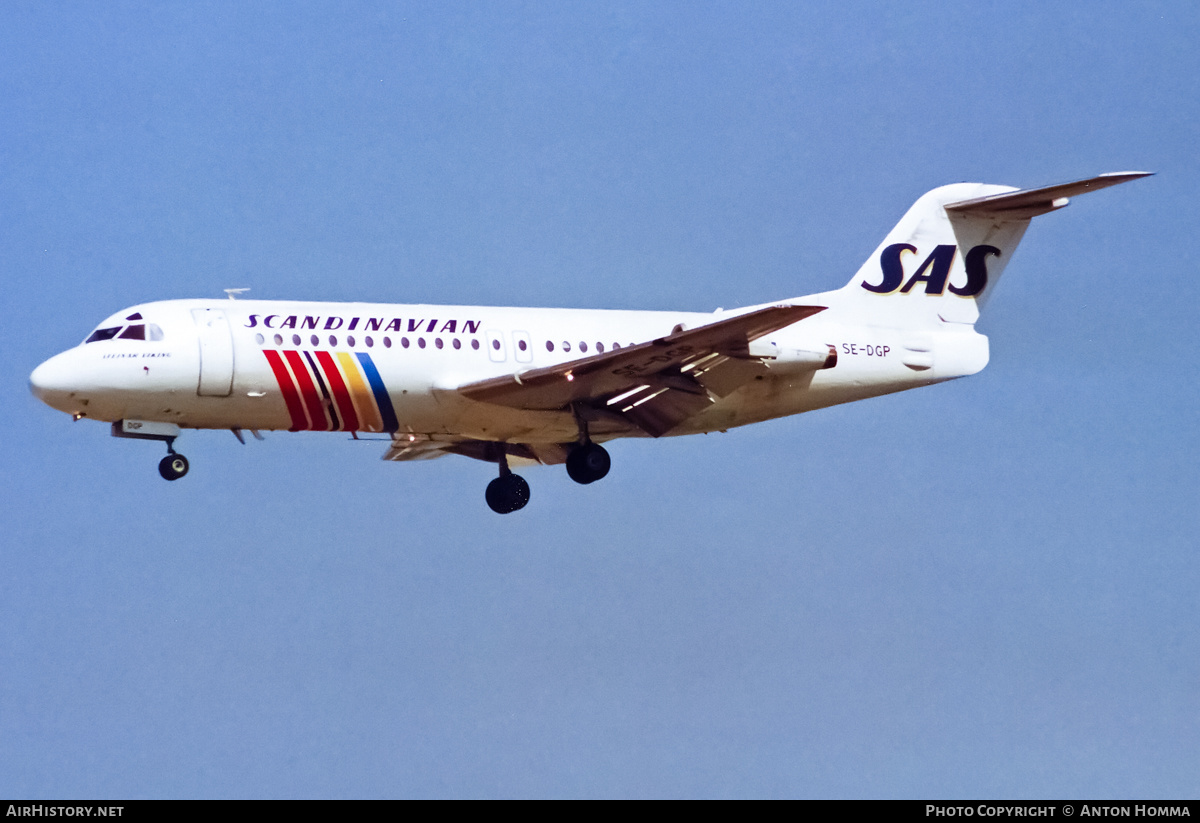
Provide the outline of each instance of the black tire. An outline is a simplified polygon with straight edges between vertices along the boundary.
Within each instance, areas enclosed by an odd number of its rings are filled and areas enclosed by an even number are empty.
[[[527,504],[530,498],[530,489],[528,483],[518,475],[511,473],[493,480],[486,487],[485,498],[488,505],[495,513],[506,514],[520,510]]]
[[[589,484],[601,479],[607,475],[611,467],[611,459],[607,451],[602,447],[593,443],[578,446],[569,454],[566,464],[568,475],[576,482],[582,484]]]
[[[189,467],[188,459],[180,454],[169,454],[160,461],[158,468],[160,475],[166,480],[173,481],[183,477],[188,473]]]

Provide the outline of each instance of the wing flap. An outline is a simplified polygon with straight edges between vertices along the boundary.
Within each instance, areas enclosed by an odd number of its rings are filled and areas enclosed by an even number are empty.
[[[411,442],[405,440],[395,439],[383,456],[383,460],[399,462],[406,462],[436,459],[451,453],[449,449],[455,444],[449,443],[434,442],[427,440],[418,440]]]
[[[646,392],[642,399],[633,399],[625,406],[618,410],[620,414],[642,430],[654,437],[659,437],[666,433],[683,421],[695,415],[714,402],[706,393],[702,394],[688,393],[663,388],[654,391]]]
[[[487,462],[497,462],[499,455],[498,444],[494,442],[463,438],[449,438],[445,440],[434,440],[430,435],[398,434],[383,456],[383,460],[398,462],[408,462],[435,459],[449,455],[459,455]],[[565,463],[569,447],[561,444],[532,444],[506,443],[504,449],[509,462],[515,465],[543,464],[548,465]]]

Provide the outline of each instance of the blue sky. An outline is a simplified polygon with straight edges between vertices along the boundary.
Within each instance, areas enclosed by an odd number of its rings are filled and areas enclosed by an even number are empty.
[[[619,3],[0,5],[0,259],[7,311],[1,366],[3,589],[0,599],[0,795],[26,797],[794,796],[799,797],[1195,797],[1200,766],[1199,543],[1195,236],[1200,126],[1200,12],[1193,3],[623,4]],[[281,432],[241,447],[228,432],[190,432],[178,443],[193,471],[177,484],[157,478],[158,445],[111,439],[104,425],[72,422],[28,394],[28,372],[126,304],[249,288],[259,298],[709,310],[817,292],[842,285],[923,191],[959,180],[1033,187],[1129,168],[1158,175],[1083,198],[1034,222],[978,326],[991,340],[992,364],[974,378],[710,436],[613,443],[614,471],[601,483],[579,488],[558,468],[527,470],[534,498],[521,514],[497,518],[481,499],[492,467],[464,459],[385,465],[380,444]]]

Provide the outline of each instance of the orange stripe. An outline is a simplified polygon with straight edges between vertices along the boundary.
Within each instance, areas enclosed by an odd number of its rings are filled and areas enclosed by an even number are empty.
[[[358,411],[358,419],[365,425],[366,431],[379,432],[383,430],[383,422],[375,403],[373,394],[364,381],[357,365],[349,353],[345,352],[338,352],[337,357],[347,381],[350,394]]]

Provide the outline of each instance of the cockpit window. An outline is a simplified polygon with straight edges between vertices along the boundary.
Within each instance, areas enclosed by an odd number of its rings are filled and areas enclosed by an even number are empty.
[[[117,335],[121,327],[111,327],[95,330],[87,339],[84,343],[89,343],[111,339]]]
[[[160,341],[164,339],[163,331],[157,324],[149,323],[139,323],[126,326],[109,327],[96,330],[86,339],[84,343],[90,343],[109,340],[115,338],[127,340],[137,340]]]

